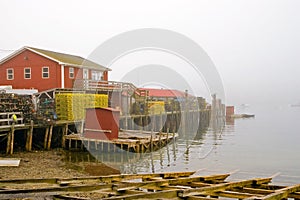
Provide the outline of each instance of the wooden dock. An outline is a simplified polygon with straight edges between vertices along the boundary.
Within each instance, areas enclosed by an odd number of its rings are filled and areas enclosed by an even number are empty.
[[[119,134],[119,138],[112,140],[103,140],[86,138],[78,134],[65,135],[65,146],[70,150],[78,149],[83,150],[85,149],[90,151],[111,152],[115,153],[118,152],[126,151],[138,153],[144,153],[154,151],[159,149],[165,146],[172,141],[176,140],[179,134],[175,133],[170,133],[154,132],[134,130],[121,130]]]
[[[126,131],[121,132],[118,140],[110,141],[102,141],[85,138],[83,137],[84,125],[84,120],[71,121],[67,120],[54,120],[41,123],[36,123],[32,120],[28,123],[24,123],[22,115],[19,113],[5,113],[5,119],[1,119],[0,136],[1,145],[0,150],[12,155],[15,149],[30,151],[35,148],[49,150],[54,147],[59,147],[73,149],[81,149],[113,151],[118,152],[118,149],[134,152],[147,152],[155,150],[164,146],[173,140],[178,136],[177,131],[186,132],[185,130],[179,130],[179,128],[193,127],[192,132],[200,131],[209,125],[210,110],[198,110],[186,112],[170,112],[152,115],[143,115],[121,116],[120,121],[120,129],[126,129]],[[17,123],[12,125],[11,114],[18,114]],[[151,126],[146,125],[152,120]],[[133,130],[127,130],[128,128]]]
[[[287,186],[271,185],[272,177],[248,179],[249,180],[239,180],[230,182],[226,181],[230,174],[222,174],[202,176],[194,175],[195,172],[164,172],[166,173],[144,174],[127,174],[104,176],[99,176],[61,179],[59,178],[37,179],[0,180],[0,199],[24,198],[61,199],[79,199],[83,200],[90,199],[174,199],[199,199],[204,200],[227,199],[263,200],[300,199],[300,184]]]

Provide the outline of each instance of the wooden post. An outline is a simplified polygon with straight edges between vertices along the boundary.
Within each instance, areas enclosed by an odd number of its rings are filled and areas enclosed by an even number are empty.
[[[161,135],[161,130],[159,133],[159,148],[163,147],[162,146]]]
[[[150,150],[153,151],[153,130],[151,131],[150,144]]]
[[[62,148],[65,148],[66,144],[65,143],[65,136],[67,135],[68,131],[68,124],[65,124],[64,129],[63,127],[62,140]]]
[[[53,125],[50,126],[48,141],[47,144],[47,150],[50,150],[51,146],[52,135],[53,129]]]
[[[14,130],[15,132],[14,124],[12,126],[11,133],[11,137],[10,152],[11,156],[13,154],[14,142]]]
[[[7,135],[7,144],[6,153],[9,154],[10,152],[11,136],[11,132],[10,131]]]
[[[69,146],[68,144],[69,148],[68,147],[69,151],[72,147],[72,140],[73,139],[69,138]]]
[[[168,144],[169,134],[169,127],[167,130],[167,139],[166,140]]]
[[[160,131],[162,131],[163,127],[163,119],[162,112],[160,112],[160,127],[158,131],[162,130]]]
[[[125,130],[128,130],[128,117],[126,112],[125,119]]]
[[[8,134],[7,139],[7,146],[6,153],[9,154],[13,154],[14,140],[14,122],[11,126],[11,130]]]
[[[143,129],[143,124],[142,115],[140,115],[139,120],[139,124],[141,132]]]
[[[49,130],[50,129],[48,126],[45,131],[44,142],[44,149],[48,148],[47,147],[47,145]]]
[[[31,120],[30,125],[30,127],[27,132],[26,145],[26,149],[27,151],[31,151],[32,149],[32,144],[33,130],[33,120]]]

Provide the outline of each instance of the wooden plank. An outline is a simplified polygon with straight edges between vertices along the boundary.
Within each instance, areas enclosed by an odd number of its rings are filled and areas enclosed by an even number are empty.
[[[267,195],[272,193],[276,191],[275,190],[271,190],[256,188],[252,188],[244,187],[242,188],[233,188],[232,191],[246,193],[248,193],[260,195]]]
[[[112,133],[112,131],[110,130],[106,130],[96,129],[92,129],[86,128],[83,130],[88,131],[96,132],[107,133]]]
[[[300,199],[300,192],[294,192],[296,193],[292,193],[288,195],[288,198],[299,199]]]
[[[102,198],[105,200],[112,200],[110,199],[119,200],[117,199],[123,200],[140,199],[161,199],[166,198],[166,199],[170,198],[174,199],[177,198],[177,190],[172,190],[168,191],[163,191],[151,192],[147,192],[139,194],[125,195],[119,196],[115,196],[107,198]]]
[[[205,187],[192,189],[182,190],[178,192],[178,196],[180,197],[184,197],[197,195],[205,193],[220,191],[222,191],[230,188],[247,186],[248,185],[258,185],[263,183],[267,183],[271,181],[273,179],[271,178],[261,178],[257,179],[247,180],[229,183],[225,183],[219,184],[212,186]]]
[[[281,189],[277,190],[276,191],[276,192],[263,197],[263,198],[260,199],[264,200],[279,200],[287,198],[291,193],[298,192],[300,189],[300,184],[297,185],[291,186]]]
[[[19,166],[20,162],[20,159],[16,159],[12,158],[14,159],[8,158],[0,158],[0,167],[5,166],[12,166],[16,167]]]
[[[186,174],[190,174],[191,175],[195,173],[195,171],[191,171],[193,172],[175,172],[159,173],[149,174],[151,173],[141,174],[126,174],[103,176],[99,176],[83,177],[69,178],[59,179],[59,181],[67,181],[86,180],[98,180],[102,182],[108,183],[120,181],[124,181],[130,179],[138,179],[140,178],[145,179],[153,177],[159,177],[166,176],[164,175],[171,177],[173,173],[174,175],[172,176],[184,177],[188,175]],[[1,179],[0,181],[1,183]]]
[[[205,180],[205,176],[198,176],[196,177],[188,177],[172,179],[163,179],[152,181],[146,181],[135,183],[137,182],[128,182],[119,184],[115,184],[113,187],[114,190],[121,191],[138,188],[141,187],[148,189],[152,189],[159,190],[162,186],[181,185],[189,185],[189,183],[191,183],[195,181]],[[224,177],[224,178],[228,176],[227,174],[225,175],[215,175],[216,178]],[[210,179],[212,179],[213,176],[206,176]],[[146,180],[150,180],[148,179],[143,179]]]
[[[18,198],[19,194],[22,194],[22,198],[28,197],[32,197],[36,196],[41,193],[45,196],[50,195],[56,195],[60,194],[64,192],[78,192],[91,191],[109,188],[112,186],[110,184],[95,184],[91,185],[79,185],[75,186],[55,187],[37,188],[25,189],[14,189],[0,190],[0,194],[1,198],[7,199],[11,199]]]
[[[187,200],[216,200],[216,198],[205,197],[201,196],[190,196],[185,199]]]
[[[212,196],[217,196],[221,197],[232,198],[241,199],[255,197],[253,196],[257,197],[258,195],[248,193],[244,193],[231,191],[218,191],[220,192],[214,192],[209,194]]]

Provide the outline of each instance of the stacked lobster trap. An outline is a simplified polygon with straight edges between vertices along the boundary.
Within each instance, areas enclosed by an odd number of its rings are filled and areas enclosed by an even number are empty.
[[[102,94],[91,94],[71,93],[60,93],[62,94],[57,94],[55,98],[55,103],[57,118],[61,120],[81,120],[85,118],[85,109],[88,108],[97,108],[101,107],[104,108],[108,107],[108,95]]]

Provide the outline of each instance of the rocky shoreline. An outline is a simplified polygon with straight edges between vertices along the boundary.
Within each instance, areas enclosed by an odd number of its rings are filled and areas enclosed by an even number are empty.
[[[109,167],[102,163],[97,163],[87,162],[77,163],[65,162],[65,151],[61,149],[55,149],[57,150],[45,151],[19,152],[17,152],[12,155],[8,155],[2,154],[0,157],[4,158],[13,158],[20,159],[20,163],[18,167],[0,167],[0,179],[13,179],[36,178],[70,178],[75,177],[94,176],[109,175],[114,174],[118,174],[121,172],[119,170]]]

